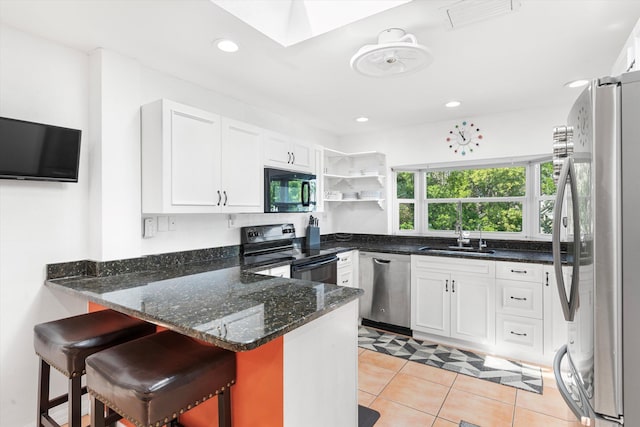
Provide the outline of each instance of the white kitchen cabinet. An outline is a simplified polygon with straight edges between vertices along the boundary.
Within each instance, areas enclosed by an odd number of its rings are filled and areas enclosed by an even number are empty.
[[[496,343],[499,350],[514,357],[534,357],[538,359],[542,357],[543,347],[543,293],[542,288],[543,266],[539,264],[526,263],[504,262],[498,261],[496,265],[496,300],[497,318],[496,333],[497,339]]]
[[[262,143],[263,130],[252,125],[223,117],[221,121],[222,127],[221,149],[220,156],[222,160],[221,165],[220,189],[222,190],[223,199],[221,212],[263,212],[263,184],[264,176],[261,163]]]
[[[338,258],[337,269],[337,286],[358,287],[357,279],[357,269],[358,251],[349,251],[337,254]]]
[[[147,213],[208,213],[231,212],[262,212],[262,199],[261,130],[248,124],[224,118],[216,114],[163,99],[141,107],[142,135],[141,160],[142,164],[142,212]]]
[[[492,346],[495,341],[495,263],[491,261],[484,261],[413,255],[411,255],[411,327],[415,331],[458,339]]]
[[[256,274],[260,274],[270,276],[286,278],[290,278],[290,265],[286,265],[278,266],[264,269],[254,272]]]
[[[544,355],[546,360],[552,360],[559,348],[563,345],[567,343],[567,336],[568,325],[565,320],[560,301],[556,283],[554,267],[551,265],[544,265],[542,283],[544,303]],[[563,268],[564,281],[567,287],[571,279],[571,273],[570,268]]]
[[[289,136],[272,132],[266,132],[264,140],[264,165],[282,169],[299,171],[313,173],[315,168],[315,154],[312,147],[306,145],[295,140]]]
[[[221,119],[218,115],[167,100],[160,100],[144,106],[141,110],[142,130],[142,211],[148,213],[201,213],[218,211],[218,190],[220,186],[220,141]]]

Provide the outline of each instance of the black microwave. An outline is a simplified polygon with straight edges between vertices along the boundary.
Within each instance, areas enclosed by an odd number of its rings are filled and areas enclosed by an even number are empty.
[[[264,213],[291,212],[310,212],[316,210],[316,176],[311,174],[268,168],[264,168]]]

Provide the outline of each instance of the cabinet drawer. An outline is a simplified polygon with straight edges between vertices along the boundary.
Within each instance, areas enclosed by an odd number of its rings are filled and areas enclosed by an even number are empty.
[[[338,269],[337,274],[337,285],[341,286],[354,287],[353,280],[353,270],[349,267],[346,268]]]
[[[498,346],[508,349],[523,350],[529,352],[542,353],[543,335],[543,325],[542,320],[499,314],[496,317],[496,336]]]
[[[515,281],[511,280],[496,279],[496,306],[497,312],[514,315],[523,316],[539,319],[542,319],[542,310],[543,306],[542,301],[542,285],[539,283]]]
[[[542,283],[542,265],[536,264],[526,263],[496,262],[496,278],[503,279],[507,279],[540,283]]]
[[[352,265],[353,251],[347,251],[349,252],[345,252],[339,253],[337,254],[338,258],[337,268],[340,268]]]
[[[434,271],[440,271],[447,272],[466,273],[483,276],[493,276],[495,272],[495,261],[487,261],[444,257],[415,255],[411,255],[412,268]]]

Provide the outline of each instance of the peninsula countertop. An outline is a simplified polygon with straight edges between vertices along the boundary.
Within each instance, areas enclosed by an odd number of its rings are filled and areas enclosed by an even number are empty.
[[[274,277],[251,273],[232,260],[222,260],[215,262],[196,263],[154,271],[126,273],[102,277],[82,276],[53,279],[45,282],[48,287],[86,298],[87,300],[233,351],[250,351],[356,299],[363,294],[363,290],[303,280]]]

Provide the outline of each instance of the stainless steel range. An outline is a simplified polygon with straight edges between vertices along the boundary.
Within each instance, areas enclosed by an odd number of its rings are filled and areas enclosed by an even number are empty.
[[[310,249],[302,250],[296,243],[295,228],[293,224],[276,224],[246,227],[241,227],[241,233],[242,253],[244,265],[259,267],[284,262],[290,262],[291,268],[291,277],[296,278],[332,284],[337,284],[337,253],[348,249],[339,247],[328,249]]]

